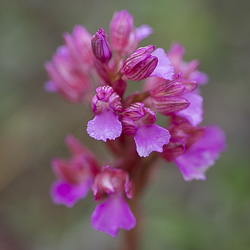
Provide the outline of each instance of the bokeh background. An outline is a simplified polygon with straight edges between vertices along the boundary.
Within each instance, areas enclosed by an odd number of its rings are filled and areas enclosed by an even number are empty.
[[[71,32],[75,24],[83,24],[93,35],[100,27],[107,28],[115,10],[127,9],[134,17],[136,26],[146,23],[154,28],[154,34],[144,41],[142,45],[150,44],[168,49],[172,41],[178,41],[186,47],[186,61],[197,57],[202,61],[201,69],[210,76],[210,83],[201,89],[204,99],[205,118],[204,124],[218,124],[223,128],[227,136],[228,149],[208,172],[206,182],[185,182],[176,166],[161,162],[158,172],[153,177],[141,201],[145,216],[142,237],[142,249],[173,250],[250,249],[250,103],[249,99],[250,89],[250,0],[153,0],[52,0],[0,0],[0,159],[0,250],[75,250],[116,249],[121,239],[121,234],[116,240],[104,234],[96,232],[90,227],[90,216],[95,206],[91,196],[80,202],[72,209],[54,205],[49,196],[49,189],[54,177],[50,167],[50,159],[55,156],[67,158],[69,155],[64,144],[64,136],[70,132],[80,139],[104,161],[109,159],[102,144],[90,139],[85,131],[86,123],[92,117],[83,105],[71,105],[57,95],[46,93],[43,89],[43,85],[47,78],[43,65],[62,42],[62,33],[66,31]]]

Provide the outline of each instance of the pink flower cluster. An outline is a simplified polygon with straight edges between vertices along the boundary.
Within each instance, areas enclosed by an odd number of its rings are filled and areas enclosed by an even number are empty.
[[[183,61],[185,50],[180,44],[173,44],[167,53],[161,48],[156,49],[153,45],[137,48],[140,41],[152,33],[152,29],[148,25],[143,25],[138,28],[134,26],[133,18],[125,9],[114,14],[110,24],[109,36],[102,27],[92,37],[84,27],[78,25],[74,28],[73,33],[64,35],[64,45],[60,47],[52,58],[52,62],[47,62],[45,66],[50,79],[45,86],[46,90],[59,93],[70,102],[83,102],[91,105],[94,116],[87,124],[87,134],[94,139],[104,141],[114,156],[114,161],[107,166],[102,166],[94,155],[72,136],[66,137],[66,143],[70,150],[72,155],[69,160],[55,159],[51,163],[57,179],[52,186],[51,193],[53,202],[71,207],[78,201],[86,196],[89,190],[93,192],[94,200],[98,203],[91,217],[91,222],[94,229],[106,232],[115,238],[120,228],[128,230],[136,226],[136,220],[129,206],[127,200],[136,199],[145,185],[150,168],[159,156],[169,162],[175,162],[185,180],[205,180],[205,171],[213,165],[220,154],[226,147],[224,134],[218,126],[200,126],[203,119],[203,99],[200,94],[199,86],[205,84],[208,79],[206,75],[199,71],[199,62],[195,60],[188,62]],[[135,84],[142,89],[126,96],[127,84],[131,85]],[[157,119],[160,115],[164,118],[168,116],[166,126],[157,125]]]

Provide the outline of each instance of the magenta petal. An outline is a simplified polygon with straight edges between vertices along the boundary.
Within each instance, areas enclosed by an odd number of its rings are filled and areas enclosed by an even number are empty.
[[[51,195],[52,199],[55,204],[62,204],[68,207],[72,207],[77,201],[85,197],[86,196],[91,185],[90,181],[77,185],[73,185],[63,181],[57,181],[55,182],[54,182],[51,188]]]
[[[153,56],[156,56],[158,59],[158,63],[155,69],[151,74],[150,76],[154,76],[166,79],[167,80],[172,80],[174,75],[174,67],[173,67],[169,58],[165,52],[164,49],[160,48],[159,48],[150,54]]]
[[[91,217],[91,223],[93,228],[98,231],[105,232],[115,238],[120,228],[127,230],[131,230],[130,229],[136,226],[136,220],[134,216],[131,211],[129,206],[124,198],[121,194],[110,195],[110,197],[102,203],[97,205]]]
[[[176,115],[180,116],[188,120],[193,126],[197,126],[198,125],[202,122],[203,118],[203,108],[202,106],[203,102],[203,98],[199,95],[196,93],[190,92],[183,95],[181,96],[186,99],[190,102],[190,103],[189,107],[183,110],[176,113]]]
[[[121,135],[122,129],[122,125],[117,115],[110,109],[106,109],[101,113],[96,115],[94,119],[88,122],[87,128],[87,132],[89,136],[97,140],[102,140],[106,142],[107,139],[113,140]]]
[[[149,35],[153,33],[153,29],[149,26],[144,24],[144,25],[139,26],[141,27],[136,28],[135,33],[136,31],[136,37],[138,40],[139,41],[143,40],[144,39],[149,36]]]
[[[215,126],[210,126],[206,128],[205,127],[204,136],[194,144],[182,155],[176,158],[175,162],[179,168],[183,176],[186,181],[190,181],[194,179],[201,180],[205,180],[206,178],[205,173],[207,169],[213,165],[218,158],[221,152],[225,150],[226,148],[225,136],[223,132],[219,127]]]
[[[161,127],[156,124],[153,124],[149,126],[140,126],[135,134],[134,139],[136,144],[136,148],[138,153],[140,157],[146,157],[153,151],[159,152],[163,152],[163,145],[168,144],[169,142],[170,136],[171,138],[169,131]]]

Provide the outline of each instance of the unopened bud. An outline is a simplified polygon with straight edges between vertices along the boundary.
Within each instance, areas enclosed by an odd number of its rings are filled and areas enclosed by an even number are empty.
[[[129,42],[131,32],[133,31],[133,17],[126,10],[122,10],[122,11],[115,13],[110,24],[110,33],[112,46],[116,51],[120,51],[125,50]]]
[[[92,50],[95,57],[103,63],[107,63],[111,58],[112,57],[112,53],[108,39],[108,36],[106,32],[101,28],[102,29],[98,30],[92,38]]]
[[[178,96],[155,96],[151,98],[152,102],[152,105],[156,111],[164,115],[168,115],[185,109],[189,107],[190,104],[188,100],[182,97]]]
[[[143,47],[138,49],[132,54],[128,57],[124,63],[120,72],[125,75],[128,79],[132,80],[137,81],[144,79],[151,75],[158,63],[158,58],[150,54],[154,49],[154,45],[148,45],[150,46]]]
[[[69,52],[74,60],[80,67],[85,73],[89,73],[89,72],[93,67],[93,55],[91,47],[91,36],[85,28],[79,25],[78,25],[74,27],[73,33],[72,35],[67,33],[64,34],[64,39]]]
[[[169,162],[173,161],[176,158],[184,153],[185,149],[185,145],[179,142],[174,142],[170,141],[170,143],[166,145],[164,145],[163,150],[163,151],[160,155]]]

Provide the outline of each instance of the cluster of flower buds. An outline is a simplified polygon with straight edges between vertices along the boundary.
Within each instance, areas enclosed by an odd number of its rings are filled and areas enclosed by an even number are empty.
[[[102,27],[92,37],[82,26],[75,26],[72,35],[64,34],[65,44],[58,49],[51,62],[45,64],[50,79],[45,86],[46,90],[59,93],[69,101],[74,102],[84,102],[90,105],[93,112],[94,118],[87,123],[86,129],[89,136],[95,139],[104,141],[114,156],[114,160],[107,166],[103,166],[98,159],[75,138],[71,136],[66,137],[66,143],[73,155],[69,160],[57,159],[52,160],[52,167],[58,179],[52,186],[51,193],[54,202],[71,207],[78,201],[86,196],[89,190],[92,190],[95,202],[99,202],[91,217],[91,222],[94,229],[106,232],[115,238],[120,228],[129,230],[136,225],[136,220],[127,202],[130,198],[130,205],[137,198],[147,182],[151,167],[157,158],[161,158],[175,163],[186,181],[196,180],[205,180],[205,172],[212,165],[226,147],[224,132],[217,126],[200,126],[203,119],[203,99],[200,94],[199,86],[206,83],[208,79],[206,75],[199,71],[199,62],[195,60],[188,62],[183,61],[184,49],[180,44],[173,44],[167,54],[161,47],[156,49],[153,45],[137,48],[139,42],[151,34],[152,30],[149,26],[143,25],[138,28],[134,26],[133,17],[125,10],[115,13],[110,24],[109,36]],[[127,84],[142,84],[141,90],[126,96]],[[159,126],[156,119],[161,116],[168,118],[165,126]],[[140,83],[133,82],[144,80]]]

